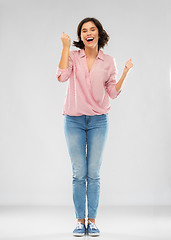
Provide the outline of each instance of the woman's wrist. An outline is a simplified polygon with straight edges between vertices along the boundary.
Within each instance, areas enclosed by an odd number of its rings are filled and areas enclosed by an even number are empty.
[[[125,73],[126,73],[130,70],[125,66],[124,70],[122,71]]]

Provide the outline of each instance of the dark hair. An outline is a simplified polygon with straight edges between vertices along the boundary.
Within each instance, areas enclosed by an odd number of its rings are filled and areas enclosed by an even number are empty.
[[[99,34],[98,47],[98,51],[100,48],[104,48],[104,47],[107,43],[109,41],[109,37],[107,33],[103,28],[102,24],[95,18],[88,17],[84,19],[79,23],[79,24],[77,28],[77,32],[78,40],[80,41],[76,42],[78,41],[73,41],[73,44],[72,45],[81,49],[84,49],[84,44],[82,40],[81,39],[81,30],[82,26],[84,23],[92,21],[96,26],[98,29]]]

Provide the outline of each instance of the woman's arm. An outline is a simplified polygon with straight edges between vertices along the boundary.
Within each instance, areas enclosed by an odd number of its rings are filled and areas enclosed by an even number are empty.
[[[69,66],[69,48],[67,47],[63,47],[60,61],[59,66],[59,68],[64,69],[68,68]],[[58,77],[59,81],[61,81],[61,76]]]
[[[59,65],[59,68],[64,69],[68,68],[69,66],[69,54],[70,44],[71,40],[69,36],[63,32],[61,38],[63,46],[61,57]],[[58,77],[59,81],[61,81],[61,76]]]
[[[69,47],[63,47],[60,61],[59,66],[59,68],[64,69],[69,67]]]
[[[124,81],[124,79],[125,79],[127,74],[131,67],[132,69],[133,66],[132,59],[131,59],[127,61],[125,67],[123,71],[123,73],[120,79],[115,86],[116,90],[119,92],[121,88]]]

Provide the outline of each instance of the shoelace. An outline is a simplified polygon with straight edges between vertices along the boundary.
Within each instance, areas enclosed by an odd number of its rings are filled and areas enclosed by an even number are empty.
[[[80,222],[78,222],[76,228],[78,229],[82,229],[83,228],[83,224]]]
[[[89,222],[90,225],[89,225],[91,229],[97,229],[97,225],[96,227],[95,223]]]

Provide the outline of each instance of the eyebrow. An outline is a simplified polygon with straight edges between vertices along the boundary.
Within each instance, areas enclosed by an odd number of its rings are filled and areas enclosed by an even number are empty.
[[[81,29],[84,30],[86,30],[86,28]],[[90,29],[94,28],[96,27],[92,27]]]

